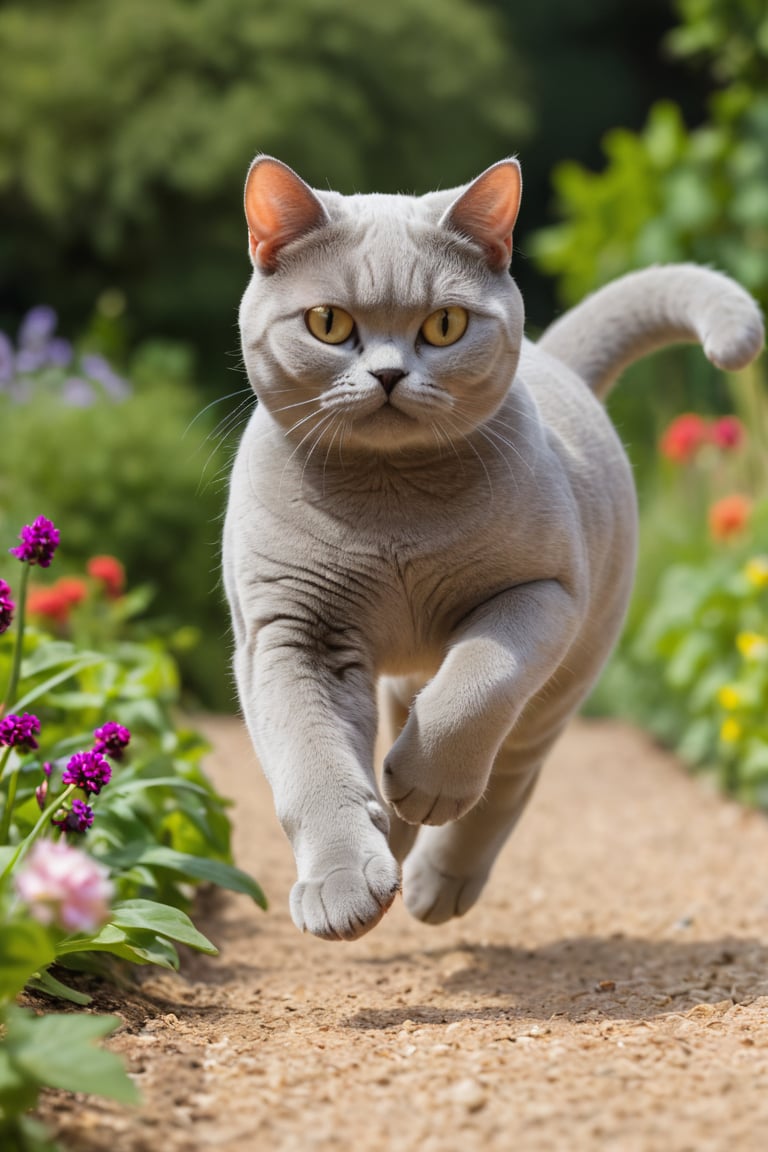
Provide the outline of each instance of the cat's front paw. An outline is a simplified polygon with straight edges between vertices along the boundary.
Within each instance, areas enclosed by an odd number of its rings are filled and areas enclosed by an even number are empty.
[[[447,771],[443,774],[427,771],[424,762],[414,761],[405,748],[401,748],[399,740],[385,759],[382,778],[382,792],[399,817],[408,824],[440,825],[456,820],[473,807],[481,797],[485,787],[486,775],[479,779],[471,771],[461,776]]]
[[[400,887],[400,875],[398,865],[390,855],[377,854],[367,857],[359,866],[345,863],[329,870],[321,876],[300,880],[293,887],[290,898],[291,917],[299,929],[328,940],[354,940],[374,927],[393,902]]]

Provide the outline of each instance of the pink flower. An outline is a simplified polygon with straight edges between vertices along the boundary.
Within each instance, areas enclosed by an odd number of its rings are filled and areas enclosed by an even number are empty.
[[[58,842],[42,839],[35,842],[24,865],[15,877],[16,892],[28,907],[31,915],[44,925],[54,923],[69,933],[93,933],[108,920],[114,890],[106,869],[83,852],[63,841]]]
[[[710,429],[710,438],[715,445],[724,451],[735,450],[741,446],[745,438],[745,429],[741,421],[736,416],[728,415],[714,421]]]

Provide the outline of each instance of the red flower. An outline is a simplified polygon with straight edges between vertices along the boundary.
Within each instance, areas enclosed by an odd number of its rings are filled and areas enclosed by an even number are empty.
[[[744,441],[746,435],[744,425],[737,417],[730,415],[714,420],[710,430],[710,438],[715,445],[724,451],[734,450],[740,447]]]
[[[683,463],[693,459],[699,450],[709,440],[709,430],[707,421],[697,414],[689,413],[680,416],[673,420],[664,433],[660,442],[660,451],[667,458],[678,463]]]
[[[82,579],[75,577],[63,577],[48,588],[31,588],[27,600],[27,608],[30,615],[44,617],[59,623],[65,623],[68,619],[72,608],[83,600],[87,594],[87,586]]]
[[[752,509],[752,503],[746,496],[739,494],[734,494],[716,501],[709,509],[709,521],[710,533],[715,540],[722,541],[728,540],[742,533],[748,525]]]
[[[101,582],[108,597],[117,599],[125,589],[125,571],[123,566],[115,557],[108,555],[99,555],[91,558],[87,565],[87,571],[90,576]]]

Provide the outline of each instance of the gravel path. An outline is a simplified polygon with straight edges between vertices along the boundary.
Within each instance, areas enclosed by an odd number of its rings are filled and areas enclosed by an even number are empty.
[[[111,1044],[126,1056],[145,1099],[139,1112],[51,1092],[41,1112],[76,1152],[273,1152],[503,1152],[726,1152],[765,1152],[768,1140],[768,820],[720,799],[632,729],[613,723],[575,723],[560,743],[518,831],[506,847],[482,902],[462,920],[434,929],[411,921],[399,900],[376,930],[354,944],[331,944],[298,935],[286,911],[294,866],[240,722],[217,717],[203,722],[216,748],[208,766],[221,791],[236,797],[236,858],[261,881],[272,903],[267,915],[241,897],[219,896],[205,904],[198,922],[222,949],[219,959],[186,956],[181,976],[146,974],[138,993],[102,997],[98,1008],[121,1012],[127,1023]]]

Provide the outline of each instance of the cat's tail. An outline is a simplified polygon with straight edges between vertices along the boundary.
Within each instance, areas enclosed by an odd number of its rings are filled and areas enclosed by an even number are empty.
[[[553,323],[540,338],[539,346],[574,369],[586,381],[599,398],[603,398],[624,368],[644,355],[674,342],[699,342],[709,360],[722,369],[737,370],[749,364],[763,347],[764,331],[760,310],[750,295],[727,276],[697,265],[680,264],[648,268],[622,277],[600,289]]]

